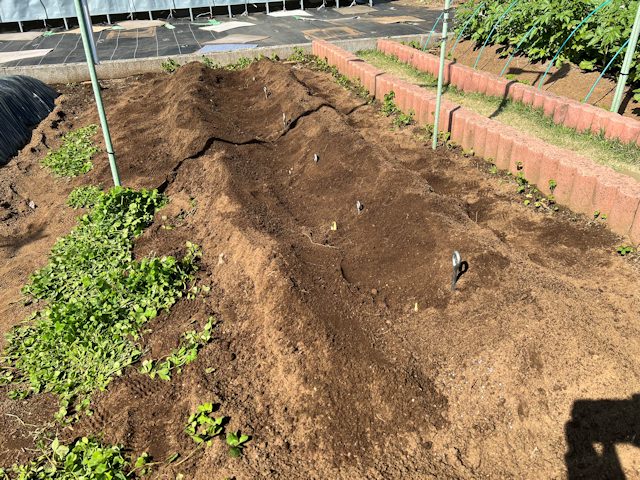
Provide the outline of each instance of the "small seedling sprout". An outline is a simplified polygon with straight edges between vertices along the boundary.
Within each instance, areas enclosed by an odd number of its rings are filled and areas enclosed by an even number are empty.
[[[240,432],[229,432],[227,436],[227,442],[230,447],[230,455],[235,458],[240,456],[245,445],[243,445],[247,440],[248,442],[249,437],[245,435],[239,435]]]
[[[636,253],[636,249],[634,247],[630,246],[619,246],[618,249],[619,254],[622,256],[626,256],[627,254]]]
[[[265,95],[265,99],[268,99],[267,89],[266,86],[264,87],[263,88]]]
[[[211,439],[222,432],[222,423],[226,417],[215,418],[208,416],[213,412],[213,407],[211,403],[206,403],[197,407],[198,412],[194,414],[190,415],[186,424],[184,430],[198,446],[205,444],[211,446]]]
[[[358,214],[359,214],[362,208],[361,202],[357,201],[356,206],[357,206],[357,210]]]
[[[284,127],[286,130],[286,114],[284,113],[282,114]]]

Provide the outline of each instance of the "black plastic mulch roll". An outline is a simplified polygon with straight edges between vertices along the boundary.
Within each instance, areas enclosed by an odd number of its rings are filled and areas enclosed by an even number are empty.
[[[12,76],[0,77],[0,165],[5,165],[30,138],[31,130],[47,117],[54,108],[58,93],[46,84],[34,78],[20,75],[21,76]]]

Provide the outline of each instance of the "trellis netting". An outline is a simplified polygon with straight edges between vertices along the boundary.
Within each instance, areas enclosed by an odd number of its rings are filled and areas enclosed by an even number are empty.
[[[55,106],[55,99],[59,94],[49,86],[39,80],[26,76],[7,76],[0,78],[0,165],[6,164],[29,139],[32,128],[36,126],[49,115]]]

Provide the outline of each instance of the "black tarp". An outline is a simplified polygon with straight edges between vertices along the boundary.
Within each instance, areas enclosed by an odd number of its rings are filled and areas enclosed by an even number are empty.
[[[31,130],[44,120],[55,107],[55,99],[59,94],[45,83],[28,76],[7,76],[0,78],[0,165],[5,165],[30,138]]]

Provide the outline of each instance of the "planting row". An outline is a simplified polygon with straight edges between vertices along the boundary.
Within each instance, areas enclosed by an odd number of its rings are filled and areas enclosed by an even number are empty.
[[[521,170],[528,181],[535,184],[546,193],[553,193],[557,201],[580,213],[590,213],[597,211],[607,215],[610,228],[617,233],[630,235],[632,242],[640,243],[640,215],[636,216],[640,199],[640,186],[632,179],[616,173],[610,168],[599,165],[570,151],[553,146],[493,120],[483,117],[448,100],[442,98],[438,131],[450,132],[450,138],[468,150],[473,148],[477,155],[493,161],[498,168],[516,172]],[[335,65],[346,76],[354,80],[358,80],[379,99],[383,99],[385,95],[394,92],[396,106],[408,115],[412,112],[419,124],[433,124],[436,105],[436,94],[376,69],[357,57],[325,41],[313,41],[313,53],[321,58],[327,58],[330,65]],[[415,52],[424,61],[431,57],[407,46],[407,53]],[[451,62],[445,76],[446,81],[451,75]],[[379,46],[381,50],[388,41],[380,39]],[[502,94],[507,94],[509,85],[506,81]],[[490,84],[487,80],[487,91]]]
[[[625,42],[630,38],[638,3],[607,0],[590,0],[586,1],[562,0],[551,2],[541,2],[537,0],[502,1],[482,2],[478,0],[470,0],[456,8],[456,27],[457,33],[464,29],[464,37],[480,43],[499,44],[512,48],[517,48],[533,60],[552,59],[560,49],[557,63],[573,62],[585,70],[593,70],[597,67],[604,68],[615,53],[625,46]],[[631,66],[629,79],[632,84],[640,78],[640,70],[637,63],[638,51]],[[619,72],[622,66],[624,55],[618,55],[613,61],[613,70]],[[577,33],[569,38],[569,33],[578,27]]]
[[[475,92],[498,97],[511,99],[533,107],[543,109],[545,116],[553,117],[554,122],[579,131],[590,131],[596,134],[603,132],[606,139],[617,139],[625,143],[640,143],[640,122],[634,119],[622,116],[616,113],[527,85],[457,63],[445,60],[444,82],[466,92]],[[437,76],[439,71],[439,57],[387,39],[380,39],[377,47],[383,53],[397,56],[401,61],[409,64],[420,70]]]

